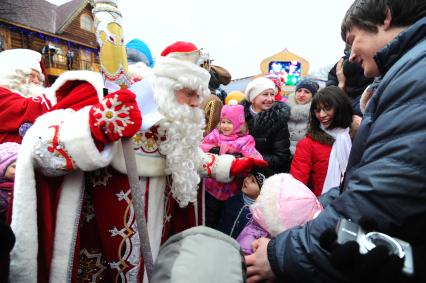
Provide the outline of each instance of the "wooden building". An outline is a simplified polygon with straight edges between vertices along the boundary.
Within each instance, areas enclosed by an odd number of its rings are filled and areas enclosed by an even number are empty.
[[[98,45],[96,40],[93,16],[91,12],[93,5],[92,1],[86,0],[73,0],[62,5],[58,6],[44,0],[0,0],[0,52],[6,49],[21,48],[26,48],[35,50],[43,54],[44,61],[50,84],[62,73],[67,70],[88,70],[99,71]]]

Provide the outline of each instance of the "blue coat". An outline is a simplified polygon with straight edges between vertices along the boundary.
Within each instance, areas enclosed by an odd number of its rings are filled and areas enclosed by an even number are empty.
[[[245,205],[243,198],[243,192],[230,198],[225,202],[221,217],[217,229],[222,232],[236,239],[240,233],[246,225],[251,218],[251,214],[249,206]]]
[[[285,231],[268,244],[268,259],[275,274],[284,282],[343,282],[349,279],[330,265],[328,252],[319,247],[319,237],[327,228],[335,228],[339,218],[344,217],[357,221],[364,216],[372,217],[379,225],[380,231],[409,242],[413,245],[425,245],[426,238],[420,231],[426,231],[426,82],[425,74],[426,66],[426,16],[408,28],[375,55],[375,59],[382,77],[381,82],[367,107],[365,115],[353,144],[342,194],[328,206],[316,219],[301,227]]]

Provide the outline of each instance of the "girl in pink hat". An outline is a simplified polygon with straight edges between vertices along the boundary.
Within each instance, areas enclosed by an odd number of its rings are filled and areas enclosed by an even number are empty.
[[[15,170],[17,157],[20,144],[12,142],[8,142],[0,144],[0,222],[5,222],[6,220],[7,213],[12,195],[15,175]]]
[[[323,209],[316,197],[309,188],[289,174],[285,173],[281,173],[272,176],[266,179],[263,185],[259,195],[253,205],[249,206],[252,214],[252,218],[241,232],[237,239],[244,254],[247,255],[254,253],[252,247],[255,241],[262,237],[273,238],[283,231],[293,227],[301,225],[315,218]]]
[[[263,160],[262,156],[255,148],[255,142],[253,137],[249,135],[244,116],[244,107],[241,105],[226,105],[222,108],[219,126],[203,139],[200,147],[205,152],[209,152],[221,155],[224,154],[232,154],[238,157],[252,157]],[[206,225],[210,227],[216,228],[221,214],[221,210],[225,201],[238,193],[242,183],[242,179],[237,177],[231,183],[222,183],[210,178],[206,178],[204,182],[206,192]]]

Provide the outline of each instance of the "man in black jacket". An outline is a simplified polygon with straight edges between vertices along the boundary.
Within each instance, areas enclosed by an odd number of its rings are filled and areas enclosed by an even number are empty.
[[[350,49],[347,47],[345,50],[345,54],[333,67],[328,74],[328,79],[326,83],[327,86],[332,85],[338,86],[340,88],[350,97],[352,101],[352,105],[355,115],[362,117],[363,115],[360,108],[360,98],[365,89],[372,83],[374,79],[365,77],[361,66],[355,62],[350,62],[349,59],[350,53]]]
[[[351,46],[350,61],[362,65],[366,77],[382,76],[382,80],[368,105],[361,125],[352,147],[341,195],[329,204],[317,218],[303,226],[285,231],[272,240],[261,239],[256,243],[257,251],[246,258],[249,283],[278,278],[280,282],[353,282],[357,280],[351,275],[335,268],[329,260],[330,252],[322,248],[319,243],[320,235],[328,229],[334,229],[339,219],[348,218],[357,222],[364,216],[368,216],[378,223],[378,230],[411,243],[414,249],[426,245],[426,238],[421,232],[426,230],[426,152],[424,148],[426,141],[426,81],[423,74],[426,69],[426,0],[389,0],[385,1],[369,0],[355,0],[345,15],[342,25],[342,39]],[[419,277],[422,271],[419,267],[415,276]]]

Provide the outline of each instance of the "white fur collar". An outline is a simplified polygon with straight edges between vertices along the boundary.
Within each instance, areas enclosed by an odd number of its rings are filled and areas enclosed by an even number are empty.
[[[306,104],[297,104],[295,98],[295,93],[291,93],[289,96],[287,103],[291,108],[291,113],[290,120],[295,122],[304,121],[308,121],[311,104],[311,101]]]

